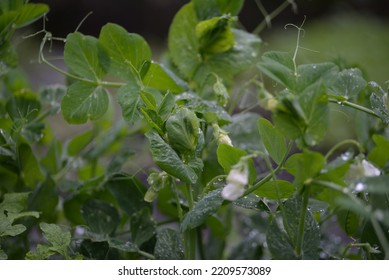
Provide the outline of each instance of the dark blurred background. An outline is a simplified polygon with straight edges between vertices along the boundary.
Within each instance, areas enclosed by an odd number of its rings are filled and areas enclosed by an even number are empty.
[[[40,2],[49,4],[51,10],[48,17],[49,19],[48,28],[57,36],[65,36],[76,28],[79,23],[89,12],[94,12],[81,27],[83,33],[97,36],[102,25],[108,22],[113,22],[123,26],[129,31],[142,34],[147,39],[162,39],[166,38],[170,22],[179,8],[189,1],[181,0],[103,0],[99,1],[95,0],[34,0],[31,2]],[[385,0],[296,0],[298,7],[298,14],[293,13],[292,9],[288,8],[279,16],[273,22],[273,26],[282,25],[289,23],[293,23],[300,19],[305,15],[310,19],[316,19],[340,12],[349,11],[372,15],[384,19],[389,18],[389,1]],[[240,16],[240,20],[248,30],[252,30],[264,19],[256,5],[256,0],[246,0],[244,8]],[[283,0],[261,0],[264,7],[270,12],[284,2]]]

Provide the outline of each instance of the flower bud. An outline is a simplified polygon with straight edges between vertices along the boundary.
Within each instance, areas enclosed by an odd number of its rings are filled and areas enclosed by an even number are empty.
[[[179,108],[174,115],[170,116],[166,122],[167,137],[172,148],[181,153],[185,153],[194,151],[196,147],[199,135],[200,124],[199,120],[194,112],[186,108]]]
[[[222,197],[227,200],[234,201],[236,200],[243,195],[245,191],[245,187],[248,183],[248,178],[249,174],[247,164],[241,164],[239,163],[231,169],[226,179],[227,185],[223,188],[222,193]]]

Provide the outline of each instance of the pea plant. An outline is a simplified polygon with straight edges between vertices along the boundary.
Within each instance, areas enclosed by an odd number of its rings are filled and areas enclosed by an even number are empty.
[[[366,80],[361,70],[333,62],[298,64],[302,26],[286,25],[296,30],[297,42],[294,53],[275,51],[261,52],[261,40],[257,33],[245,31],[238,17],[245,0],[193,0],[183,6],[173,18],[168,35],[168,50],[159,63],[153,60],[151,50],[144,38],[110,22],[103,26],[98,37],[83,34],[77,30],[61,40],[44,29],[33,36],[42,36],[38,61],[66,77],[66,85],[43,85],[39,91],[34,91],[18,65],[17,51],[13,45],[20,29],[45,16],[49,10],[48,6],[21,0],[0,0],[0,259],[352,259],[389,259],[389,117],[387,93],[379,84]],[[327,132],[331,130],[330,115],[333,110],[340,110],[355,121],[355,137],[337,142],[330,147],[323,144]],[[52,131],[59,117],[74,125],[85,124],[82,130],[65,141]],[[63,60],[67,68],[60,67],[49,58],[50,46],[55,40],[64,44]],[[296,3],[286,0],[271,16]],[[145,151],[138,147],[147,144]]]

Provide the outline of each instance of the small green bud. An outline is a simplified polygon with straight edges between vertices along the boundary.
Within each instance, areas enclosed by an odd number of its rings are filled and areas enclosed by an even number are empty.
[[[172,148],[181,153],[185,153],[195,151],[199,135],[200,122],[195,113],[187,108],[179,108],[174,115],[170,116],[166,122],[166,126],[168,141]]]

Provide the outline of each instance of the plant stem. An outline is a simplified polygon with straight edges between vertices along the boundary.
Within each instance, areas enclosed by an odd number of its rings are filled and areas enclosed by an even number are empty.
[[[345,145],[349,144],[354,145],[357,147],[360,153],[363,153],[364,151],[363,147],[362,147],[358,141],[351,139],[347,139],[338,143],[329,150],[325,156],[325,160],[327,161],[330,156],[338,149],[342,146]]]
[[[334,103],[345,106],[350,107],[363,112],[373,116],[377,118],[381,119],[379,115],[377,115],[374,111],[370,109],[352,102],[345,100],[339,100],[335,98],[329,98],[328,101],[332,103]]]
[[[379,241],[380,242],[384,252],[385,252],[385,256],[384,258],[385,260],[389,260],[389,243],[379,223],[376,218],[375,219],[373,212],[371,215],[371,220],[370,218],[373,227],[375,231]]]
[[[155,256],[152,255],[144,251],[140,250],[136,252],[140,253],[139,254],[149,259],[155,260]]]
[[[278,173],[283,167],[286,161],[292,146],[292,142],[291,142],[288,147],[283,159],[282,160],[278,166],[271,172],[266,176],[259,181],[250,188],[246,190],[246,192],[241,196],[246,196],[256,190],[267,182],[274,178],[274,175]]]
[[[185,250],[186,259],[191,260],[197,259],[196,258],[196,229],[189,229],[184,232],[184,236]],[[194,202],[192,189],[190,184],[187,184],[186,187],[187,194],[189,207],[189,211],[193,209],[194,205]]]
[[[305,189],[303,195],[303,202],[301,207],[300,216],[299,226],[298,231],[299,229],[298,234],[296,242],[296,246],[295,251],[297,256],[301,258],[302,250],[303,240],[305,224],[305,220],[307,212],[308,200],[309,202],[310,187],[307,185],[305,185]]]

